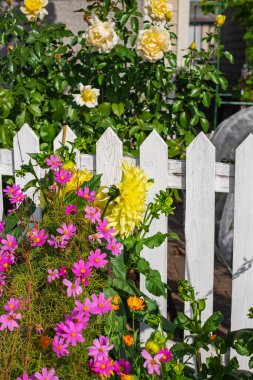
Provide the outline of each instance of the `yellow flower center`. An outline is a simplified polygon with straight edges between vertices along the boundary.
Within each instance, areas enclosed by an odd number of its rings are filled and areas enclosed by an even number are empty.
[[[102,364],[101,367],[101,369],[105,369],[106,368],[105,364]]]
[[[65,176],[61,175],[60,178],[62,180],[66,179],[65,178]]]
[[[81,273],[83,274],[87,271],[85,269],[81,269]]]
[[[62,348],[61,344],[60,346],[59,344],[57,347],[57,350],[61,350]]]
[[[71,335],[71,337],[76,337],[76,333],[72,332]]]
[[[103,304],[101,303],[97,306],[100,308],[104,307],[103,306]]]
[[[38,237],[33,240],[36,242],[40,242],[41,239]]]
[[[25,0],[24,3],[25,7],[27,12],[32,14],[38,12],[42,7],[43,9],[43,1],[41,0]]]
[[[8,242],[8,245],[9,247],[12,246],[12,242]]]
[[[99,258],[95,258],[94,260],[95,262],[99,262],[100,259]]]
[[[87,103],[93,103],[96,99],[96,94],[90,89],[84,89],[81,94],[81,96],[84,102]],[[84,196],[85,198],[88,196]]]
[[[157,364],[156,360],[153,359],[150,361],[151,365],[156,365]]]

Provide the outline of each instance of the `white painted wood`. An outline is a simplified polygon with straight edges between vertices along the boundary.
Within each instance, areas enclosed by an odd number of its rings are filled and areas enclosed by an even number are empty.
[[[95,155],[81,154],[80,155],[80,169],[87,169],[92,172],[95,172],[96,166],[96,157]]]
[[[253,328],[253,320],[247,318],[248,310],[253,304],[253,289],[252,285],[253,273],[253,188],[253,136],[252,134],[236,149],[235,186],[234,228],[233,264],[232,299],[232,308],[231,329],[235,330],[243,328]],[[240,364],[240,368],[249,370],[248,365],[248,358],[238,356],[238,360]]]
[[[72,145],[71,144],[76,138],[77,137],[73,131],[67,125],[66,134],[66,143],[65,143],[70,149],[70,150],[72,149]],[[61,147],[63,134],[63,129],[62,129],[55,139],[53,144],[54,148],[54,151]],[[76,165],[79,169],[80,167],[80,154],[79,150],[75,149],[74,152],[76,153],[75,162],[76,160]]]
[[[13,140],[14,154],[14,169],[19,170],[23,164],[28,164],[31,158],[27,153],[39,153],[40,151],[39,138],[33,131],[28,124],[24,124],[23,126],[15,136]],[[30,174],[28,174],[23,178],[15,176],[15,180],[16,184],[18,184],[23,188],[28,182],[35,178]],[[38,196],[34,196],[34,190],[35,189],[31,188],[26,191],[27,195],[33,199],[37,206],[39,202]],[[39,179],[40,177],[40,170],[39,166],[34,166],[34,169]]]
[[[143,143],[140,148],[140,166],[150,178],[154,179],[154,184],[149,191],[147,203],[153,200],[154,196],[161,190],[165,190],[167,186],[168,160],[168,149],[167,145],[157,132],[153,131]],[[167,283],[167,238],[166,241],[158,248],[152,250],[145,247],[142,252],[142,256],[149,261],[152,269],[156,269],[160,271],[162,281]],[[167,300],[163,297],[155,297],[147,292],[145,288],[145,282],[143,276],[140,277],[140,289],[152,298],[156,300],[163,316],[167,317]],[[151,227],[148,235],[151,236],[158,232],[167,233],[167,219],[165,216],[161,216],[159,220],[154,221]],[[144,342],[149,336],[150,330],[144,330],[141,337]]]
[[[0,149],[0,171],[2,175],[11,176],[13,176],[14,172],[14,163],[13,150],[4,149]]]
[[[3,192],[2,181],[2,177],[0,174],[0,221],[2,220],[4,208],[3,210]]]
[[[178,36],[177,41],[177,55],[178,63],[177,61],[178,66],[182,66],[183,64],[183,56],[185,55],[185,51],[182,51],[189,47],[189,31],[190,9],[190,0],[179,0],[178,5],[178,19],[177,23],[178,27],[178,33],[177,31]]]
[[[186,208],[185,227],[186,249],[186,260],[185,277],[190,283],[199,293],[198,297],[207,297],[206,309],[203,313],[204,322],[213,312],[213,299],[214,255],[214,221],[215,199],[215,148],[203,133],[201,132],[190,145],[187,150],[186,171]],[[190,312],[189,305],[185,304],[185,311],[189,316]]]
[[[110,186],[110,185],[119,183],[121,179],[121,169],[123,154],[123,147],[122,143],[118,137],[112,129],[108,128],[100,138],[97,142],[96,147],[96,173],[103,173],[101,184],[104,185]]]

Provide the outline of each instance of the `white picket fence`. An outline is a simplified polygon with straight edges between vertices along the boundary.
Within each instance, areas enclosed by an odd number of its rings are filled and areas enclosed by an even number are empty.
[[[235,193],[233,273],[231,326],[232,330],[248,327],[253,328],[253,320],[248,320],[247,315],[249,307],[253,306],[253,206],[253,135],[249,135],[236,151],[236,165],[215,162],[215,148],[204,134],[200,133],[190,145],[186,153],[187,157],[186,162],[168,159],[168,146],[154,130],[143,143],[140,148],[140,155],[139,159],[127,158],[142,167],[150,178],[154,179],[155,184],[150,191],[149,196],[150,201],[155,193],[166,188],[186,189],[186,214],[185,219],[186,255],[185,276],[196,289],[201,297],[207,297],[207,307],[203,316],[205,320],[213,313],[214,257],[215,192]],[[123,148],[122,143],[112,129],[108,128],[97,142],[95,156],[77,153],[77,167],[86,168],[94,172],[103,173],[102,184],[109,185],[119,183],[121,176],[121,164],[123,156]],[[39,139],[26,123],[14,138],[14,150],[0,149],[0,190],[2,186],[2,175],[11,176],[23,164],[29,161],[28,153],[39,152]],[[163,281],[167,283],[167,241],[162,246],[154,250],[144,249],[143,256],[150,261],[152,268],[159,270]],[[150,235],[159,231],[167,233],[167,221],[164,216],[151,227]],[[159,297],[158,302],[163,315],[167,316],[167,301]],[[72,142],[76,137],[70,128],[67,128],[66,141]],[[54,149],[58,148],[62,140],[62,131],[54,140]],[[31,179],[27,176],[26,178],[16,178],[16,183],[22,186]],[[241,368],[247,369],[247,359],[239,357]],[[0,215],[2,215],[3,207],[2,191],[0,191]],[[141,290],[145,291],[145,284],[141,278]],[[38,177],[44,174],[36,167]],[[189,313],[187,306],[185,311]]]

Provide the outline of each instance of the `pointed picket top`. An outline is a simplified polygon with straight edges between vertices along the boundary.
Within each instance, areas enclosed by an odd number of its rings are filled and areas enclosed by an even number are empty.
[[[207,147],[207,149],[214,152],[215,155],[215,148],[214,146],[208,138],[203,132],[200,132],[187,148],[186,151],[188,154],[197,146],[203,154],[204,150],[204,148],[202,151],[202,147]]]
[[[28,124],[24,124],[22,128],[19,131],[14,137],[13,141],[14,163],[14,169],[16,170],[20,169],[21,165],[28,164],[31,159],[28,153],[39,153],[40,149],[39,138],[30,127]],[[20,185],[22,189],[30,180],[34,179],[32,175],[28,174],[23,178],[17,176],[15,182]],[[33,197],[34,188],[30,188],[27,192],[27,196]],[[40,177],[40,169],[38,166],[34,166],[34,169],[39,179]],[[35,202],[38,203],[38,199],[35,199]]]
[[[76,135],[68,125],[66,128],[66,132],[65,145],[69,147],[71,150],[72,146],[71,143],[75,141],[74,140],[78,137]],[[61,147],[63,136],[63,128],[59,134],[58,134],[54,140],[53,147],[54,145],[54,151]],[[76,158],[76,164],[79,169],[80,167],[80,151],[76,149],[75,148]]]
[[[98,174],[103,173],[101,184],[109,186],[115,184],[119,183],[121,179],[121,168],[123,156],[123,145],[121,141],[113,130],[109,127],[103,134],[97,142],[96,147],[96,171]]]
[[[234,218],[233,260],[232,287],[232,299],[231,328],[233,331],[243,328],[253,328],[253,320],[247,318],[248,310],[252,306],[253,290],[251,284],[253,276],[253,237],[252,233],[253,219],[253,194],[252,190],[253,176],[253,136],[251,133],[240,145],[236,150],[235,161],[235,185]],[[249,370],[248,365],[248,359],[237,355],[238,360],[240,365],[240,369]]]

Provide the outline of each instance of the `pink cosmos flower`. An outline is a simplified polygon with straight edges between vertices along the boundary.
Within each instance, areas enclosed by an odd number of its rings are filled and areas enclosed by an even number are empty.
[[[61,183],[59,184],[64,185],[69,182],[73,175],[70,171],[62,169],[58,170],[60,171],[54,171],[55,177],[56,182]]]
[[[70,319],[73,323],[81,324],[82,325],[82,329],[85,330],[87,327],[88,322],[90,318],[90,316],[86,313],[82,311],[82,312],[77,313],[73,313]]]
[[[10,203],[12,204],[21,203],[26,197],[26,196],[21,190],[20,192],[14,193],[10,198]]]
[[[103,292],[101,293],[100,293],[98,297],[94,294],[91,295],[92,302],[91,305],[92,308],[91,311],[92,314],[99,314],[99,315],[108,313],[110,311],[113,309],[111,303],[111,298],[105,299],[105,296]]]
[[[48,269],[48,271],[47,271],[49,275],[47,277],[48,282],[51,283],[57,278],[58,280],[60,276],[59,277],[59,273],[57,269],[51,270],[52,269]]]
[[[101,361],[107,358],[108,358],[108,351],[109,351],[114,347],[113,345],[109,345],[109,339],[106,337],[101,335],[98,339],[94,339],[93,342],[93,346],[90,346],[89,349],[88,354],[93,357],[95,361]]]
[[[73,204],[69,204],[71,205],[66,206],[65,211],[65,213],[69,215],[73,215],[77,213],[78,212],[77,207]]]
[[[108,227],[108,220],[106,219],[102,220],[104,221],[100,221],[96,227],[97,231],[99,231],[102,235],[107,241],[112,237],[112,234],[116,232],[116,230]]]
[[[73,313],[86,312],[84,313],[88,314],[92,311],[93,305],[89,298],[86,298],[84,302],[84,303],[79,302],[81,301],[75,300],[75,305],[77,306],[73,309]]]
[[[5,252],[0,251],[0,272],[7,272],[12,264],[13,264],[14,260],[13,255],[8,252],[9,251],[3,251]]]
[[[43,368],[41,373],[37,372],[34,374],[34,378],[38,380],[59,380],[59,377],[57,376],[55,376],[55,370],[53,369],[49,370],[49,371],[45,368]]]
[[[114,368],[113,363],[111,359],[103,359],[105,360],[95,362],[93,366],[93,371],[101,376],[110,377],[113,373]]]
[[[161,365],[160,360],[163,355],[164,354],[159,353],[154,356],[155,357],[151,356],[145,349],[141,351],[141,354],[144,359],[146,359],[143,366],[148,369],[147,370],[148,374],[151,375],[155,373],[159,376],[160,374],[160,367]]]
[[[4,230],[4,226],[6,222],[5,221],[1,221],[0,224],[0,232],[3,232]]]
[[[14,196],[13,195],[21,190],[21,187],[18,185],[14,184],[11,186],[8,185],[3,191],[6,195],[10,196]]]
[[[19,377],[15,379],[17,380],[30,380],[33,378],[29,377],[30,376],[26,373],[23,373],[22,376],[23,377]]]
[[[103,239],[103,235],[99,233],[94,233],[96,234],[89,235],[89,237],[88,237],[90,242],[92,242],[96,241],[100,244],[102,243],[101,240],[102,237]]]
[[[66,248],[67,245],[69,240],[67,236],[63,235],[61,236],[57,236],[51,235],[50,239],[47,240],[47,241],[49,245],[54,247],[55,248],[59,248],[63,249]]]
[[[65,278],[67,274],[68,270],[66,266],[62,266],[59,271],[59,274],[60,276]]]
[[[125,374],[127,375],[128,374],[131,372],[131,366],[130,362],[125,360],[126,359],[121,359],[114,361],[114,370],[118,375]]]
[[[84,189],[80,188],[76,191],[76,193],[78,196],[91,203],[94,202],[95,198],[95,192],[93,191],[90,192],[89,188],[85,187]]]
[[[90,276],[92,272],[92,268],[90,267],[89,263],[85,263],[84,260],[81,259],[73,265],[72,272],[76,275],[74,276],[81,277],[86,277]]]
[[[2,251],[5,251],[14,252],[17,247],[18,249],[18,245],[15,237],[9,234],[7,234],[6,239],[2,239],[1,243],[3,244],[1,248]]]
[[[11,297],[4,306],[4,309],[9,312],[13,312],[19,309],[20,305],[19,304],[19,299],[16,299],[12,297],[12,299]]]
[[[171,351],[170,351],[166,348],[162,348],[159,352],[159,354],[162,354],[162,357],[160,359],[161,362],[167,362],[173,359],[173,355],[172,355]]]
[[[117,241],[113,236],[112,238],[108,240],[108,243],[106,248],[110,251],[111,251],[114,256],[118,256],[121,252],[123,247],[121,243]]]
[[[46,163],[48,167],[49,165],[50,169],[58,169],[63,164],[60,158],[56,155],[50,155],[50,157],[48,158],[46,158]]]
[[[108,260],[105,260],[105,257],[108,256],[104,253],[101,254],[101,250],[99,249],[94,250],[96,251],[91,251],[89,257],[88,256],[88,261],[89,265],[95,268],[104,268],[105,266],[108,262]]]
[[[20,320],[21,318],[21,314],[19,313],[17,314],[12,312],[10,313],[1,315],[0,318],[0,323],[2,324],[0,328],[0,330],[3,330],[7,328],[9,331],[13,331],[14,328],[18,328],[20,327],[16,320]]]
[[[49,187],[49,191],[53,193],[53,192],[57,193],[59,189],[58,185],[55,183],[54,183],[50,186]]]
[[[76,324],[71,321],[66,321],[64,325],[64,331],[62,334],[63,338],[66,338],[66,343],[68,344],[69,342],[72,346],[76,346],[77,344],[77,342],[84,342],[84,338],[82,336],[82,325],[80,324]]]
[[[63,338],[59,338],[58,336],[55,336],[52,343],[52,348],[53,350],[56,354],[57,358],[61,358],[59,357],[64,356],[69,355],[68,346],[68,345]]]
[[[83,291],[81,286],[79,286],[80,282],[80,278],[77,278],[75,281],[75,283],[73,283],[70,281],[66,279],[63,280],[63,283],[66,287],[67,285],[67,296],[69,297],[73,296],[74,297],[78,297],[82,292]]]
[[[57,231],[59,233],[62,235],[63,235],[67,238],[69,238],[75,235],[76,231],[76,226],[75,228],[71,222],[68,226],[66,223],[63,223],[62,226],[62,228],[58,228]]]
[[[87,206],[85,209],[85,218],[89,220],[93,223],[99,222],[101,218],[101,212],[99,208]]]
[[[40,230],[38,230],[35,228],[33,228],[32,231],[28,231],[27,236],[27,240],[30,242],[31,246],[41,246],[45,244],[47,239],[49,235],[44,233],[45,232],[44,229]]]

